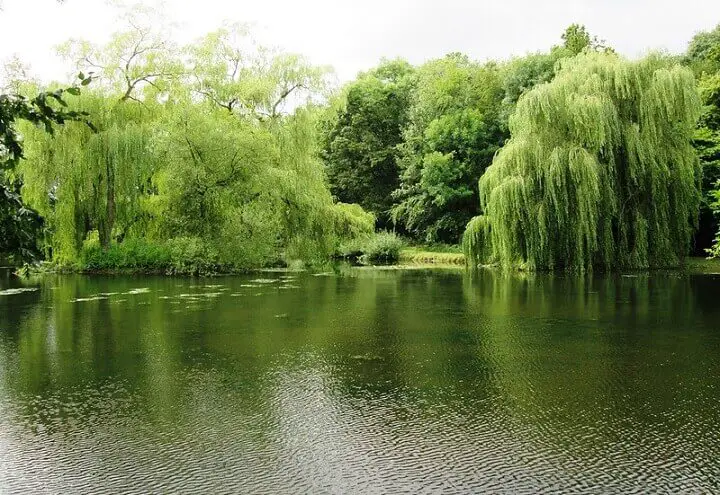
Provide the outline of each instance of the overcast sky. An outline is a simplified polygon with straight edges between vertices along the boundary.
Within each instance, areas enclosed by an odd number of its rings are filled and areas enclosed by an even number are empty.
[[[664,49],[674,52],[684,51],[689,39],[698,31],[710,29],[720,22],[720,0],[351,0],[165,0],[166,11],[181,27],[176,35],[180,42],[188,41],[216,28],[225,20],[253,23],[255,36],[265,43],[306,55],[316,64],[333,66],[340,81],[351,79],[359,71],[373,66],[382,57],[404,57],[415,64],[453,51],[464,52],[476,59],[506,58],[548,48],[557,42],[565,27],[574,22],[585,24],[590,31],[627,56],[637,57],[651,49]],[[62,5],[53,0],[0,0],[0,61],[16,54],[31,65],[34,73],[46,80],[63,77],[70,69],[54,55],[54,47],[72,36],[102,43],[118,26],[117,11],[102,0],[65,0]]]

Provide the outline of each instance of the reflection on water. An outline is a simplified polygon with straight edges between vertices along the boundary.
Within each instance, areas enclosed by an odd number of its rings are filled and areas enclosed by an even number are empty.
[[[252,493],[539,492],[711,492],[720,490],[720,277],[670,274],[581,278],[484,272],[358,269],[337,274],[269,273],[257,276],[210,279],[56,276],[24,284],[0,274],[0,493]]]

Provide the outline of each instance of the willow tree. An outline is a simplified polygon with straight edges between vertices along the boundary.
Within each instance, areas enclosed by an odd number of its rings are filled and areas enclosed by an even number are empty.
[[[138,199],[151,174],[153,157],[147,150],[150,134],[149,125],[151,113],[147,106],[135,102],[119,103],[116,98],[97,93],[86,93],[67,102],[72,108],[89,113],[94,129],[82,123],[70,123],[57,130],[52,136],[30,126],[26,128],[26,155],[18,170],[24,179],[23,198],[46,218],[52,235],[50,244],[56,258],[66,261],[74,260],[88,232],[97,229],[101,245],[107,249],[113,237],[115,228],[120,225],[119,235],[132,224],[137,211]]]
[[[246,25],[234,23],[226,25],[185,48],[188,58],[188,80],[194,92],[202,98],[238,116],[249,117],[262,122],[278,119],[291,113],[293,108],[314,100],[325,91],[327,85],[326,76],[331,69],[312,65],[305,57],[296,54],[279,52],[255,43]]]
[[[701,169],[690,142],[700,107],[692,72],[655,55],[634,63],[608,53],[585,53],[562,62],[554,80],[523,95],[510,122],[511,137],[479,181],[481,216],[471,221],[464,236],[465,249],[472,261],[532,269],[635,269],[677,266],[687,252],[699,209]]]

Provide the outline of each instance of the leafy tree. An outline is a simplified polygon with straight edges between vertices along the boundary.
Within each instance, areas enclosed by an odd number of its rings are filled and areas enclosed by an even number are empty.
[[[27,129],[27,157],[19,168],[25,182],[23,197],[45,217],[53,235],[51,243],[56,258],[67,261],[75,259],[88,232],[97,230],[102,248],[107,249],[118,229],[123,232],[131,224],[143,186],[150,178],[153,167],[152,157],[148,152],[152,114],[146,105],[136,102],[125,103],[99,92],[83,94],[71,102],[72,106],[91,115],[94,130],[80,124],[68,124],[51,136],[38,132],[31,128]]]
[[[60,46],[58,52],[74,64],[77,69],[92,75],[95,82],[94,86],[103,89],[109,94],[117,94],[120,101],[134,100],[143,102],[144,98],[143,92],[149,92],[149,96],[155,96],[159,93],[167,93],[170,85],[181,76],[184,68],[174,54],[178,48],[169,39],[169,33],[157,27],[161,22],[162,14],[151,9],[137,6],[119,16],[127,29],[113,34],[109,42],[100,46],[81,39],[72,39]]]
[[[607,46],[605,41],[600,39],[596,36],[591,36],[584,25],[572,24],[565,31],[561,37],[563,41],[563,47],[568,50],[574,55],[576,55],[586,50],[597,51],[603,51],[612,52],[613,50]]]
[[[259,50],[249,53],[230,49],[226,30],[214,34],[186,49],[188,69],[175,60],[157,35],[134,24],[130,33],[117,33],[105,48],[76,43],[67,53],[92,53],[80,59],[95,66],[102,81],[94,91],[68,101],[71,108],[91,114],[96,133],[78,125],[68,125],[51,137],[27,128],[27,158],[19,169],[25,183],[22,194],[46,217],[53,257],[62,262],[75,262],[91,251],[94,264],[105,267],[102,256],[133,251],[132,239],[143,239],[165,246],[172,252],[184,246],[225,266],[248,268],[272,262],[284,255],[286,259],[320,260],[332,253],[343,236],[355,236],[373,230],[374,218],[356,206],[333,203],[318,156],[316,127],[318,110],[310,102],[324,90],[324,69],[308,65],[302,58]],[[130,241],[128,251],[112,250],[113,242]],[[227,70],[234,65],[233,56],[238,56],[238,70]]]
[[[686,52],[686,60],[697,76],[701,76],[703,73],[711,75],[720,70],[720,24],[713,29],[713,30],[696,34],[691,41]]]
[[[515,106],[522,95],[536,86],[550,81],[554,78],[558,62],[563,59],[575,56],[584,51],[614,52],[612,48],[596,36],[591,36],[584,25],[572,24],[566,30],[561,37],[563,44],[554,46],[546,53],[541,52],[529,54],[523,57],[514,58],[502,66],[503,87],[505,94],[503,101],[504,107],[502,117],[503,124],[506,125],[510,115],[514,112]]]
[[[503,91],[504,91],[502,120],[506,126],[509,116],[513,113],[518,100],[522,95],[540,84],[548,82],[554,77],[556,63],[562,58],[570,56],[570,52],[563,48],[556,48],[547,53],[535,53],[513,59],[501,67]]]
[[[342,202],[359,204],[365,209],[376,214],[381,227],[387,227],[390,220],[390,210],[393,204],[391,194],[399,185],[399,176],[397,162],[399,144],[403,141],[402,131],[406,124],[411,93],[414,81],[414,68],[404,60],[383,61],[377,68],[364,74],[345,88],[341,107],[334,112],[321,129],[322,155],[326,166],[331,192]]]
[[[632,63],[612,54],[588,52],[564,61],[554,80],[523,95],[510,122],[512,137],[480,180],[482,215],[469,223],[464,242],[467,254],[476,262],[497,262],[505,266],[518,266],[530,269],[630,269],[677,266],[688,250],[700,202],[700,166],[689,141],[701,109],[691,71],[654,56]]]
[[[720,179],[720,25],[713,30],[697,34],[690,43],[685,56],[685,62],[695,73],[703,106],[700,119],[693,140],[694,146],[698,154],[703,171],[702,189],[703,197],[700,213],[699,227],[694,240],[696,254],[703,254],[713,243],[718,227],[718,219],[713,213],[712,205],[715,200],[714,192]]]
[[[40,238],[42,222],[39,216],[24,204],[19,192],[22,181],[14,176],[13,171],[25,154],[17,127],[21,120],[38,127],[50,134],[54,133],[55,125],[61,125],[69,121],[85,120],[85,112],[67,109],[66,96],[79,94],[80,90],[78,86],[42,92],[31,98],[18,94],[0,94],[0,226],[0,252],[19,254],[24,259],[33,258],[39,253],[38,242]],[[82,75],[82,85],[87,85],[91,80]]]
[[[66,126],[54,136],[35,135],[29,146],[32,151],[22,169],[25,182],[24,195],[49,221],[49,226],[54,232],[51,244],[56,258],[68,261],[76,258],[88,231],[97,230],[102,248],[107,250],[115,235],[122,237],[136,217],[138,199],[152,174],[152,159],[148,150],[151,123],[158,106],[158,96],[167,92],[170,83],[181,71],[180,64],[172,59],[171,46],[150,28],[143,25],[134,13],[128,20],[131,30],[115,33],[105,46],[93,46],[87,42],[74,40],[66,44],[61,51],[81,69],[94,71],[93,76],[98,82],[94,93],[79,98],[72,104],[82,112],[92,115],[94,131],[78,125]]]
[[[716,191],[720,182],[720,71],[712,75],[704,75],[697,84],[703,104],[701,115],[698,126],[693,137],[693,143],[701,162],[703,174],[702,184],[703,196],[700,213],[699,227],[695,237],[695,253],[701,254],[712,245],[715,235],[718,230],[718,217],[713,211],[713,204],[716,200]]]
[[[459,54],[451,54],[443,58],[426,63],[417,70],[417,84],[409,112],[409,123],[404,133],[404,141],[400,147],[400,186],[393,196],[397,202],[392,210],[394,220],[416,236],[430,242],[438,241],[452,243],[458,242],[465,225],[478,211],[477,180],[491,161],[494,154],[502,144],[506,136],[499,119],[503,94],[499,69],[494,64],[480,65]]]
[[[209,34],[198,42],[186,48],[190,61],[188,70],[192,87],[195,93],[232,113],[242,116],[250,116],[258,120],[274,120],[291,111],[294,106],[306,103],[325,89],[325,78],[330,69],[311,65],[304,57],[296,54],[280,53],[258,45],[252,40],[246,27],[240,24],[231,24]]]

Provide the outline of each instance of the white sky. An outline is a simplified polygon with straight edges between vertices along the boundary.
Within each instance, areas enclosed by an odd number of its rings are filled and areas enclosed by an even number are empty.
[[[545,49],[560,42],[559,36],[570,23],[577,22],[627,56],[637,57],[651,49],[664,49],[674,52],[684,51],[690,38],[698,31],[710,29],[720,22],[720,0],[331,0],[166,0],[165,5],[170,17],[181,26],[176,37],[181,42],[189,41],[217,28],[225,20],[253,23],[255,36],[265,43],[306,55],[316,64],[333,66],[340,81],[352,79],[358,71],[372,67],[383,57],[404,57],[415,64],[453,51],[463,52],[476,59],[502,58]],[[103,0],[66,0],[62,5],[53,0],[0,0],[0,62],[15,54],[32,66],[33,72],[45,80],[63,78],[71,69],[54,54],[54,46],[72,37],[85,38],[98,43],[107,40],[111,32],[118,30],[117,12]],[[154,4],[148,0],[140,3]]]

